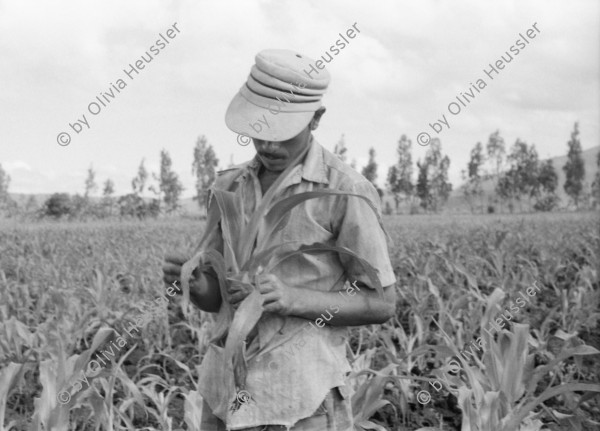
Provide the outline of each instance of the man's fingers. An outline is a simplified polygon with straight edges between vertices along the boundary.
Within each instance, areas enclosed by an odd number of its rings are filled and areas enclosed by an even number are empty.
[[[240,290],[228,290],[229,297],[232,303],[233,302],[240,302],[248,296],[251,292],[251,291],[244,289]]]
[[[181,268],[183,268],[179,265],[174,264],[170,263],[165,263],[162,268],[164,273],[173,274],[180,274],[181,272]]]
[[[263,305],[263,309],[265,312],[278,313],[281,309],[279,303],[275,302],[270,302],[272,303],[264,304]]]
[[[181,295],[184,293],[183,292],[180,287],[179,280],[168,281],[164,279],[163,280],[164,282],[166,287],[171,288],[172,286],[174,294],[177,295]]]
[[[165,284],[169,285],[177,281],[178,283],[180,280],[180,278],[181,277],[172,275],[166,274],[163,277],[163,282],[164,280]]]
[[[243,285],[232,285],[230,284],[227,288],[227,292],[230,294],[240,293],[241,292],[247,295],[247,294],[251,293],[252,289],[251,287]]]
[[[229,293],[233,293],[238,292],[243,290],[242,286],[237,284],[233,284],[229,283],[227,287],[227,290]]]
[[[267,305],[271,303],[279,301],[281,297],[278,293],[274,292],[270,292],[262,295],[264,302],[263,300],[263,305]]]
[[[258,284],[270,283],[270,282],[278,280],[276,279],[278,278],[274,275],[269,273],[264,273],[262,274],[258,274],[256,278]]]
[[[167,255],[166,253],[164,260],[168,262],[171,262],[175,264],[182,265],[190,259],[190,257],[184,254],[180,253],[168,253]]]
[[[263,294],[271,292],[275,289],[274,288],[273,284],[269,283],[259,283],[257,286],[257,288],[261,294]]]

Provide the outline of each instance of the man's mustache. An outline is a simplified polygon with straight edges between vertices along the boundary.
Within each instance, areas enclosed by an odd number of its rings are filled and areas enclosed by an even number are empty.
[[[259,152],[259,155],[265,157],[275,159],[284,159],[285,157],[285,155],[280,155],[275,153],[271,153]]]

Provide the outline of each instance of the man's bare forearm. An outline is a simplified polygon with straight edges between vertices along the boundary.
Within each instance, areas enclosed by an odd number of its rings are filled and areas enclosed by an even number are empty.
[[[196,288],[190,288],[190,299],[193,304],[200,309],[207,312],[218,312],[220,308],[222,300],[219,285],[218,279],[214,273],[215,272],[201,272],[199,278]]]
[[[294,291],[295,300],[290,314],[299,317],[314,321],[319,327],[319,318],[325,324],[333,326],[356,326],[370,324],[382,324],[395,314],[396,293],[394,285],[384,287],[384,294],[383,298],[375,291],[363,285],[353,284],[354,287],[345,290],[333,292],[318,291],[313,289],[292,287]]]

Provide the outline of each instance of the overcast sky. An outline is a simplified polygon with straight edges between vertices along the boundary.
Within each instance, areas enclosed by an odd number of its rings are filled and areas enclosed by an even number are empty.
[[[441,139],[442,151],[451,157],[450,176],[456,188],[472,147],[498,128],[510,147],[518,137],[536,145],[541,157],[563,155],[574,122],[579,120],[583,149],[599,145],[600,9],[598,0],[558,1],[422,1],[274,1],[44,1],[0,0],[0,163],[12,177],[11,193],[82,192],[87,169],[92,163],[100,183],[111,177],[119,194],[127,193],[142,157],[150,171],[158,171],[160,149],[167,149],[186,189],[183,196],[192,196],[191,153],[197,137],[204,134],[214,147],[222,167],[250,159],[254,155],[253,146],[241,147],[223,121],[229,102],[247,78],[256,53],[265,48],[289,48],[317,60],[354,22],[361,32],[327,67],[333,77],[324,101],[327,111],[314,135],[330,151],[344,132],[349,152],[360,168],[366,163],[369,146],[376,148],[380,185],[384,183],[399,137],[405,133],[413,142],[413,159],[421,158],[427,149],[416,144],[416,136],[423,131]],[[131,80],[125,73],[175,22],[180,32]],[[539,32],[492,80],[484,73],[536,23]],[[482,77],[486,85],[457,115],[450,114],[447,105]],[[114,96],[95,116],[88,111],[88,105],[112,89]],[[449,123],[438,135],[427,125],[444,116]],[[78,135],[69,125],[85,115],[89,124]],[[72,137],[69,146],[58,146],[57,135],[65,131]],[[121,78],[127,85],[118,92],[113,87]]]

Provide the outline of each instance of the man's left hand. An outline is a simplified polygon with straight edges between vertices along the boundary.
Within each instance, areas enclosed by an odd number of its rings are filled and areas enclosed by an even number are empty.
[[[275,313],[285,316],[292,314],[293,307],[299,297],[299,292],[297,288],[289,286],[284,283],[276,276],[272,274],[261,274],[257,276],[257,287],[259,291],[264,299],[263,307],[264,311]]]

